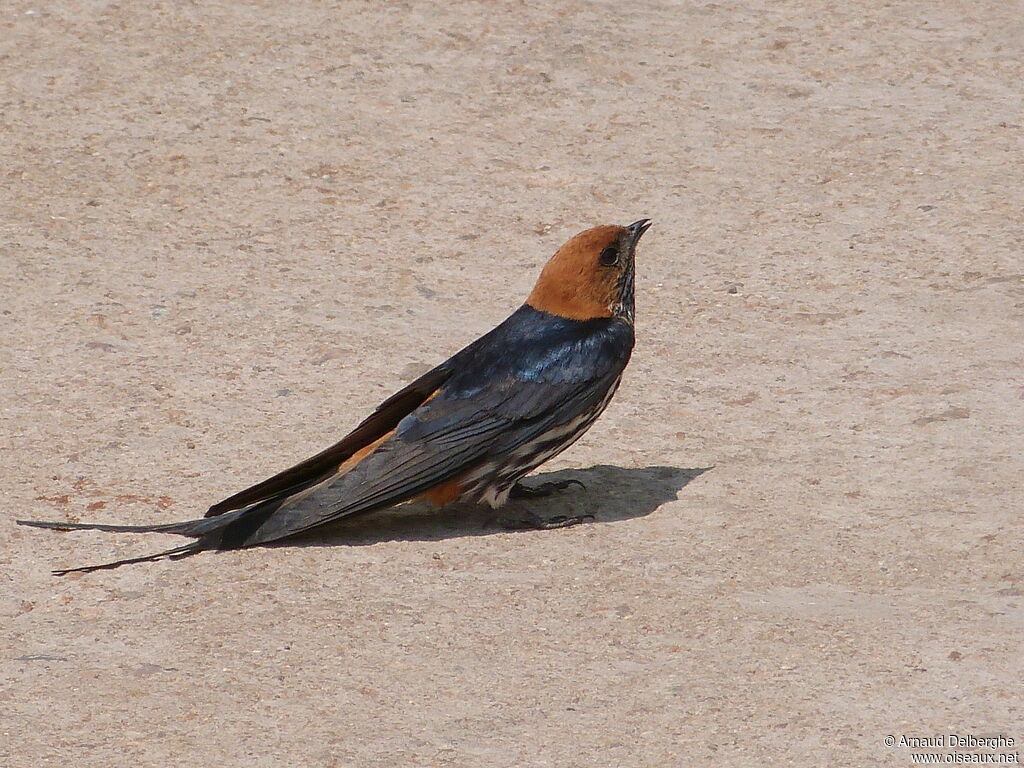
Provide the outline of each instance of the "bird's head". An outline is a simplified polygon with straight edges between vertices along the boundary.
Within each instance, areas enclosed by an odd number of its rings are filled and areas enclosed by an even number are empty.
[[[634,256],[637,242],[651,224],[649,219],[641,219],[628,226],[604,225],[587,230],[573,237],[561,247],[547,263],[526,303],[533,308],[552,314],[576,320],[586,320],[598,318],[621,317],[632,323],[634,312]]]

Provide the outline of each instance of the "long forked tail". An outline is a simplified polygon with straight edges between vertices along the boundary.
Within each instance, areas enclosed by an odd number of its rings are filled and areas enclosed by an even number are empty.
[[[87,523],[77,523],[54,521],[44,521],[16,520],[17,524],[27,526],[60,531],[81,530],[96,530],[108,532],[141,533],[167,533],[185,535],[203,535],[191,532],[198,521],[187,521],[183,522],[153,525],[126,525]]]
[[[241,515],[243,510],[216,518],[205,518],[181,522],[152,525],[127,525],[18,520],[17,524],[46,529],[66,531],[71,530],[94,530],[121,533],[156,533],[175,534],[193,537],[198,540],[185,545],[149,555],[125,559],[96,565],[54,570],[54,575],[61,576],[75,572],[87,573],[99,570],[115,568],[127,564],[156,561],[165,558],[178,559],[192,555],[204,550],[218,548],[224,528]]]
[[[72,573],[88,573],[100,570],[117,568],[123,565],[145,562],[153,562],[164,558],[179,559],[193,555],[208,548],[200,540],[183,546],[163,551],[149,555],[119,560],[101,564],[62,569],[56,569],[51,572],[56,576],[62,576]]]

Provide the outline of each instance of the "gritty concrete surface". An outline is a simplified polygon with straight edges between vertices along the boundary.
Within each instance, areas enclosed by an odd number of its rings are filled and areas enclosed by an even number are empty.
[[[0,525],[0,764],[12,766],[904,766],[913,749],[884,746],[885,736],[1002,735],[1024,741],[1024,591],[1021,426],[1024,421],[1024,140],[1024,14],[1018,2],[864,3],[465,3],[18,2],[0,1],[0,281],[2,285],[3,509]],[[596,523],[560,531],[505,533],[486,510],[406,511],[347,524],[295,544],[55,579],[48,569],[155,551],[180,538],[57,533],[15,527],[15,517],[145,523],[179,519],[332,443],[391,391],[497,323],[522,301],[545,258],[569,235],[598,223],[653,217],[638,263],[638,346],[618,397],[591,433],[547,467],[588,486],[542,503],[545,514],[592,510]]]

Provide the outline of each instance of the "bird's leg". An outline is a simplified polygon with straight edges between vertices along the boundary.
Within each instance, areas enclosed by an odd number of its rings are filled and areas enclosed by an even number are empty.
[[[581,488],[585,489],[585,485],[580,481],[572,479],[561,481],[555,481],[543,483],[537,486],[527,486],[520,482],[515,483],[509,493],[509,498],[514,499],[530,499],[546,497],[554,493],[565,489],[573,485],[577,485]]]
[[[560,515],[545,519],[531,512],[525,512],[523,517],[505,522],[504,527],[509,530],[543,530],[570,527],[595,519],[594,515],[588,514],[570,516]]]

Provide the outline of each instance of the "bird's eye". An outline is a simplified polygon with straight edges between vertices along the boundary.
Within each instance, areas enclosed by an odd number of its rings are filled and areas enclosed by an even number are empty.
[[[616,246],[609,246],[602,251],[600,255],[600,264],[603,266],[613,266],[617,263],[619,254]]]

